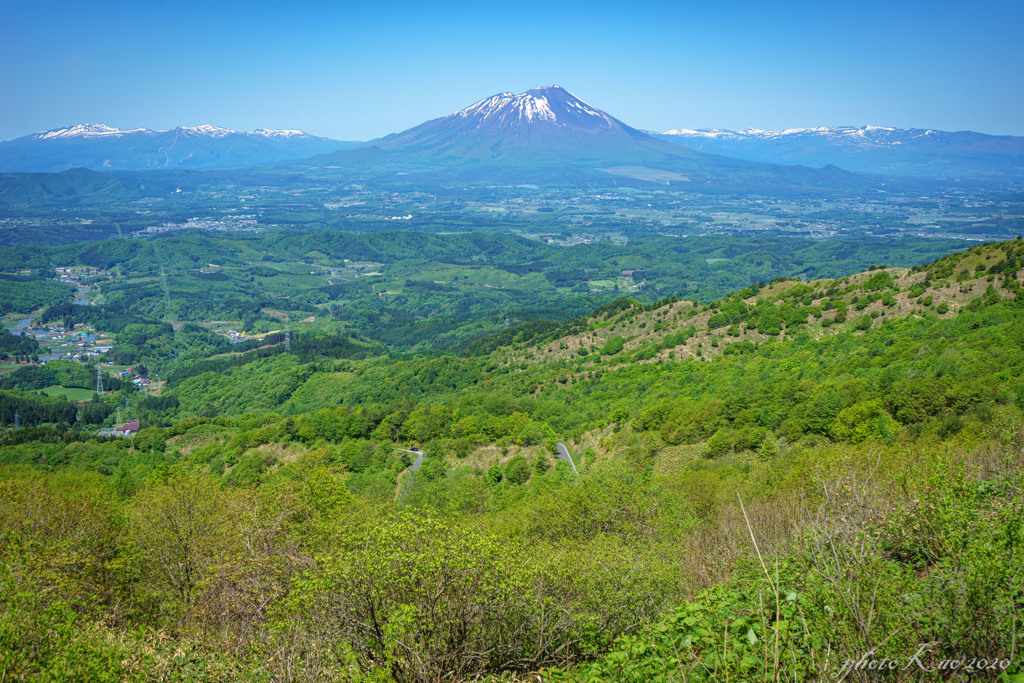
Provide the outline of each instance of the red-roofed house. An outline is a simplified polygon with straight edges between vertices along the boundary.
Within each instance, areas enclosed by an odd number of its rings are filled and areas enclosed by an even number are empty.
[[[139,431],[139,421],[129,421],[122,426],[115,428],[117,432],[124,436],[131,436]]]

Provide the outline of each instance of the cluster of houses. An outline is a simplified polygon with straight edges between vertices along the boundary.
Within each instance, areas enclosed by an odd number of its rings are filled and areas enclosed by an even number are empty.
[[[147,235],[192,229],[232,232],[262,232],[264,229],[257,227],[257,215],[227,215],[220,219],[194,217],[182,223],[168,222],[158,226],[150,226],[133,234],[132,237],[143,237]]]
[[[138,388],[144,390],[150,386],[150,381],[145,372],[140,372],[130,381]],[[120,373],[122,378],[130,377],[133,373],[133,369],[130,366]]]
[[[50,353],[40,354],[40,361],[44,363],[51,360],[80,358],[81,359],[95,358],[112,349],[114,345],[103,340],[93,331],[81,331],[65,330],[62,322],[57,322],[42,326],[29,325],[28,332]]]
[[[54,279],[60,282],[77,285],[80,284],[81,278],[91,276],[100,272],[91,268],[61,267],[56,267]]]

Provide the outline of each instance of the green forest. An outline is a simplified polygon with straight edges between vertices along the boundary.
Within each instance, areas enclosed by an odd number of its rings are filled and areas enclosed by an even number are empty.
[[[776,234],[679,238],[650,236],[619,244],[606,241],[562,247],[507,234],[470,233],[441,235],[407,232],[279,232],[253,236],[229,236],[193,231],[147,239],[87,242],[51,247],[37,245],[0,248],[0,263],[18,264],[41,275],[62,267],[78,267],[92,273],[82,280],[103,310],[79,310],[74,322],[132,316],[165,322],[235,321],[238,328],[255,334],[280,330],[283,322],[293,322],[295,330],[353,334],[399,351],[454,351],[510,324],[565,320],[587,315],[598,306],[627,296],[649,303],[673,296],[707,302],[779,276],[810,278],[843,276],[879,264],[908,267],[943,256],[963,244],[954,240],[902,238],[853,238],[822,240]],[[41,278],[30,284],[0,277],[0,308],[18,306],[20,313],[72,302],[72,287]],[[33,296],[5,295],[4,286],[36,287]],[[47,321],[69,315],[74,309],[51,309]]]
[[[33,269],[79,266],[96,269],[102,306],[39,299],[37,322],[90,326],[112,337],[114,349],[88,364],[59,360],[5,371],[0,387],[0,679],[50,681],[717,681],[1024,680],[1024,242],[1019,239],[955,251],[936,241],[861,244],[771,237],[752,240],[647,237],[626,247],[600,243],[560,249],[512,236],[327,233],[224,238],[198,234],[145,240],[4,249],[3,259]],[[206,325],[214,317],[237,319],[261,336],[233,344]],[[33,341],[8,334],[0,345],[12,358],[39,355]],[[118,373],[126,365],[161,382],[145,392]],[[131,438],[98,435],[120,419],[140,422]],[[47,387],[95,390],[98,368],[105,391],[77,401]],[[326,272],[352,263],[351,277]],[[624,279],[619,291],[594,283]]]

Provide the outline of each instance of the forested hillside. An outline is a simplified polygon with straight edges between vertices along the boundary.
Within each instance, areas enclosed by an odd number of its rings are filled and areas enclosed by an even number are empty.
[[[126,381],[85,403],[36,393],[50,381],[95,390],[95,364],[83,372],[67,361],[9,374],[0,387],[0,669],[15,680],[370,681],[509,680],[633,681],[876,680],[868,661],[898,661],[890,680],[1020,680],[1024,673],[1024,413],[1024,243],[1019,240],[973,247],[929,263],[818,273],[832,278],[756,277],[757,269],[726,273],[697,299],[641,289],[634,297],[584,296],[557,315],[531,317],[400,348],[372,327],[310,327],[231,344],[201,326],[163,322],[161,305],[183,310],[164,289],[129,303],[130,288],[106,287],[106,307],[55,305],[42,318],[96,326],[113,334],[118,363],[143,363],[163,380],[146,395]],[[483,268],[550,283],[556,301],[559,252],[515,238],[461,236],[409,247],[394,269],[464,244],[454,263],[475,278]],[[237,282],[230,269],[253,273],[254,242],[202,242],[202,261],[222,259],[208,291]],[[118,261],[90,266],[159,279],[176,261],[125,252]],[[286,236],[265,254],[268,269],[287,256],[342,247]],[[131,439],[96,436],[116,407],[141,424]],[[90,256],[79,246],[33,252],[39,269]],[[380,260],[370,238],[343,242],[347,259]],[[609,269],[603,245],[573,257]],[[668,239],[639,248],[654,270]],[[699,259],[754,263],[756,254],[737,252]],[[809,258],[812,246],[797,246],[783,258]],[[415,305],[408,284],[395,307]]]
[[[597,306],[629,295],[648,304],[672,295],[705,303],[779,276],[808,278],[840,276],[882,263],[907,267],[942,256],[963,244],[955,240],[887,238],[817,240],[785,235],[690,237],[644,237],[625,244],[604,241],[561,247],[506,234],[439,235],[404,232],[279,232],[249,237],[193,231],[147,239],[89,242],[53,247],[31,246],[0,248],[0,262],[43,273],[67,267],[89,271],[82,281],[92,302],[103,305],[103,312],[77,311],[75,321],[126,314],[169,323],[228,321],[240,332],[258,334],[281,330],[285,322],[300,331],[346,332],[404,351],[452,350],[511,324],[557,321],[587,315]],[[0,309],[28,311],[72,301],[69,286],[36,277],[0,274]]]

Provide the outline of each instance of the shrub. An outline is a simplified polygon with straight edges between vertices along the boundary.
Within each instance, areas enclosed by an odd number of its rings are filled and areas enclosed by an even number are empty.
[[[601,351],[604,355],[614,355],[620,352],[624,347],[624,339],[620,336],[614,336],[606,342]]]

